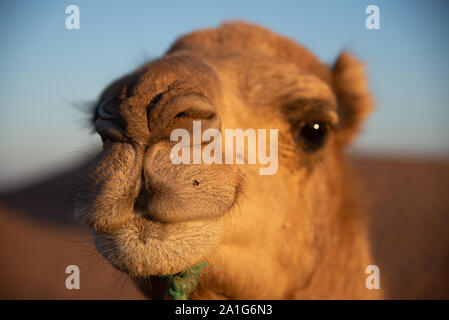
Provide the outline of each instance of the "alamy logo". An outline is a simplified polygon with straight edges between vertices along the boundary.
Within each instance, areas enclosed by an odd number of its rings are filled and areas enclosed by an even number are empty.
[[[236,141],[235,150],[235,164],[245,164],[245,137],[248,141],[247,148],[247,158],[248,164],[256,164],[258,159],[259,164],[265,166],[259,169],[260,175],[273,175],[277,172],[278,166],[278,129],[269,129],[269,140],[267,140],[267,129],[258,129],[257,132],[253,129],[248,129],[244,131],[241,129],[225,129],[225,147],[224,151],[225,155],[224,164],[234,164],[234,137]],[[221,131],[213,128],[205,130],[201,136],[201,121],[193,121],[193,133],[192,142],[189,132],[184,129],[176,129],[171,132],[170,141],[180,141],[171,148],[170,156],[171,163],[177,164],[223,164],[223,141]],[[270,149],[267,155],[267,141]],[[202,148],[202,146],[205,142],[210,142]],[[193,148],[193,153],[192,158],[190,153]]]
[[[365,284],[366,288],[370,290],[375,289],[380,289],[380,270],[378,266],[376,265],[370,265],[366,267],[365,273],[369,274],[369,275],[366,280]]]
[[[366,7],[365,12],[365,13],[370,15],[365,19],[365,25],[367,29],[372,30],[379,30],[380,28],[380,11],[378,6],[374,5],[370,5]]]
[[[65,284],[67,289],[70,290],[74,290],[72,289],[79,290],[80,288],[80,271],[78,266],[76,265],[70,265],[66,267],[65,273],[70,275],[66,278]]]
[[[74,5],[70,5],[66,7],[65,13],[70,15],[66,18],[65,26],[66,25],[67,30],[76,30],[80,29],[80,11],[78,6]]]

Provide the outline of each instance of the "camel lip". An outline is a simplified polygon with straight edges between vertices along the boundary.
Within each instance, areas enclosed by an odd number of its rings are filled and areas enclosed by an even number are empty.
[[[140,220],[140,224],[150,223],[163,225],[167,226],[181,223],[213,221],[218,216],[189,215],[187,211],[180,219],[172,219],[169,211],[159,210],[159,206],[153,206],[153,201],[160,201],[159,196],[163,195],[162,188],[152,183],[146,182],[143,173],[141,182],[136,184],[136,187],[133,192],[129,192],[127,196],[127,203],[122,206],[115,206],[107,203],[96,194],[92,199],[80,197],[77,201],[74,210],[73,217],[80,223],[88,227],[95,232],[112,233],[121,232],[131,222],[136,219]],[[232,202],[228,208],[224,209],[220,216],[226,215],[229,212],[237,205],[242,189],[242,177],[239,177],[238,182],[236,183]],[[165,201],[171,201],[163,197]],[[116,197],[113,201],[118,201]]]
[[[161,276],[180,272],[194,265],[198,261],[204,260],[211,250],[219,245],[223,234],[223,223],[220,218],[213,222],[197,221],[165,224],[160,222],[146,221],[140,216],[136,216],[118,230],[110,232],[98,231],[93,232],[95,246],[99,253],[117,269],[133,277]],[[190,252],[186,261],[186,252]],[[170,263],[163,262],[168,258]],[[197,241],[199,236],[202,241]]]

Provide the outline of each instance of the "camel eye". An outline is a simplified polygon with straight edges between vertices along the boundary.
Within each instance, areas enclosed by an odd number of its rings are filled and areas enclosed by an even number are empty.
[[[317,150],[322,147],[323,147],[326,142],[328,136],[329,126],[325,123],[317,121],[312,121],[308,122],[305,122],[301,124],[299,131],[299,137],[302,142],[304,146],[304,150],[308,152],[312,152]]]

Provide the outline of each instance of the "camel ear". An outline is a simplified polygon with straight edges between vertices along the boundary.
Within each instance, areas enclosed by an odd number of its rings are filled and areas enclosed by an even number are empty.
[[[345,52],[341,53],[332,69],[332,80],[338,103],[338,112],[340,121],[337,136],[338,141],[343,145],[350,144],[359,131],[363,122],[373,108],[373,104],[371,96],[369,92],[363,64],[357,60],[350,54]]]

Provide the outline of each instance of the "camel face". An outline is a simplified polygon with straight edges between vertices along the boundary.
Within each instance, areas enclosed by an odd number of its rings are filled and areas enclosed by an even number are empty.
[[[309,52],[294,42],[256,26],[237,23],[215,29],[196,32],[179,39],[165,56],[149,63],[111,84],[102,94],[94,115],[95,129],[103,139],[103,150],[92,164],[77,198],[76,217],[94,230],[97,248],[112,265],[136,278],[177,273],[206,260],[211,269],[204,275],[193,297],[270,298],[294,297],[297,290],[306,288],[326,257],[326,248],[334,246],[333,237],[347,227],[350,214],[342,213],[346,193],[341,151],[352,138],[369,107],[368,98],[358,63],[348,55],[342,55],[333,69],[326,67]],[[174,164],[169,155],[176,142],[170,141],[170,133],[180,128],[192,133],[194,120],[200,122],[202,130],[251,129],[276,129],[278,133],[278,169],[274,175],[259,175],[259,167],[245,161],[241,164]],[[254,150],[246,146],[245,157]]]

